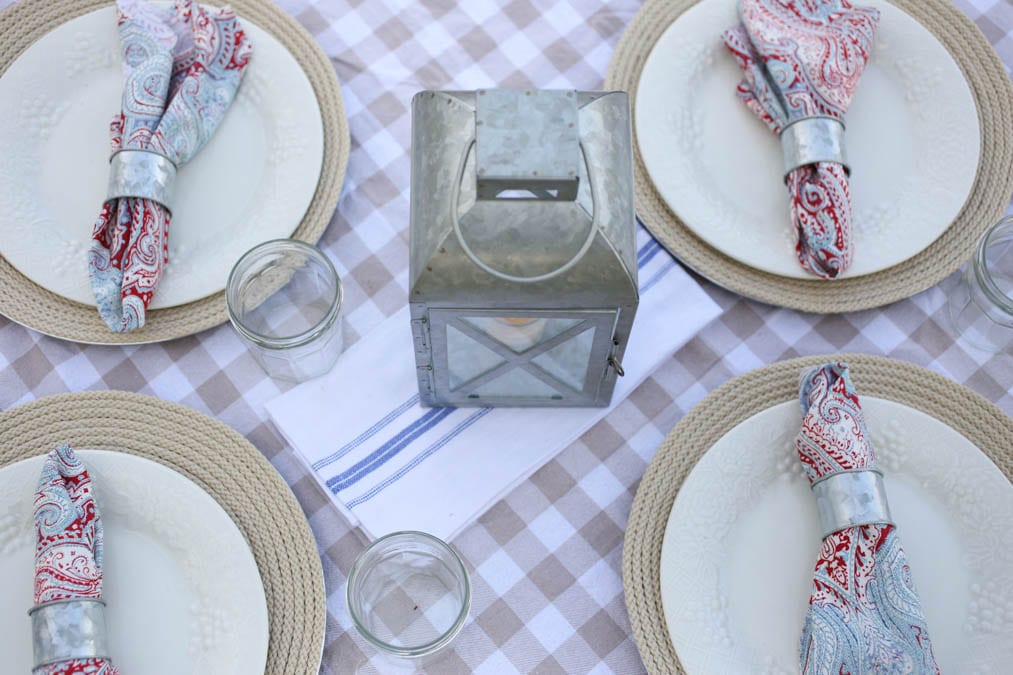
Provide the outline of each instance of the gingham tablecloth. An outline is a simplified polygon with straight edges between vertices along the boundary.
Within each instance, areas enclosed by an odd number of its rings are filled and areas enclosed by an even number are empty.
[[[727,379],[774,361],[805,354],[852,351],[886,355],[924,365],[963,383],[1013,414],[1013,356],[985,356],[953,342],[944,315],[945,287],[951,280],[888,308],[840,316],[805,315],[744,300],[701,280],[710,294],[726,309],[724,315],[689,343],[607,417],[454,540],[472,574],[474,593],[471,617],[446,660],[431,669],[432,673],[642,673],[624,603],[620,567],[623,532],[637,485],[659,441],[696,402]],[[353,343],[406,302],[410,96],[423,88],[536,87],[600,88],[612,50],[639,3],[629,0],[280,0],[280,5],[312,33],[331,58],[341,80],[351,128],[352,152],[341,202],[321,244],[335,262],[346,284],[346,342]],[[260,448],[289,483],[306,512],[319,546],[327,585],[329,618],[322,673],[383,672],[382,663],[356,634],[346,612],[343,590],[347,573],[365,541],[346,524],[267,420],[263,405],[287,386],[266,379],[229,325],[162,345],[135,347],[81,346],[44,337],[0,317],[0,406],[5,408],[58,392],[108,388],[142,392],[190,406],[234,426]],[[1013,65],[1013,7],[1008,0],[957,0],[998,51],[1008,69]]]

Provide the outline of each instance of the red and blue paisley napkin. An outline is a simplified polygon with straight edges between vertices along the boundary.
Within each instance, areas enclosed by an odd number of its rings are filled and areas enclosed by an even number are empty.
[[[816,563],[810,602],[801,639],[800,669],[806,674],[833,675],[867,673],[938,673],[925,620],[906,557],[894,524],[874,524],[848,528],[825,537]],[[876,463],[859,399],[851,382],[847,365],[833,362],[816,368],[802,376],[800,400],[804,418],[795,446],[810,483],[839,471],[875,468]]]
[[[725,44],[738,61],[744,76],[737,89],[738,96],[775,134],[797,119],[816,116],[830,117],[842,122],[870,54],[879,17],[877,9],[854,7],[846,0],[740,0],[739,11],[741,24],[723,33]],[[787,175],[792,227],[797,236],[796,253],[803,268],[822,278],[833,279],[847,271],[853,257],[852,208],[848,175],[843,165],[831,162],[820,162],[797,168]]]
[[[176,0],[172,9],[162,9],[138,0],[117,0],[118,18],[125,81],[121,112],[111,122],[111,152],[126,149],[150,150],[164,155],[178,167],[196,155],[214,133],[235,96],[253,49],[231,8],[207,9],[191,0]],[[144,198],[122,198],[106,201],[94,227],[88,259],[91,282],[100,315],[112,331],[123,332],[143,327],[147,309],[168,260],[168,239],[171,214],[163,205]]]
[[[34,601],[36,605],[67,599],[86,598],[100,599],[102,595],[103,571],[103,532],[101,518],[93,496],[91,479],[81,462],[68,446],[60,446],[49,454],[43,467],[34,502],[34,518],[37,535],[35,560]],[[117,675],[118,670],[103,658],[70,661],[36,668],[33,675]]]

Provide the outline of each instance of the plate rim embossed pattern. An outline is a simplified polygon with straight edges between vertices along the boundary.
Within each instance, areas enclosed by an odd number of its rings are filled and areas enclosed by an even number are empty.
[[[286,482],[255,446],[226,424],[185,406],[136,393],[117,391],[92,391],[52,395],[0,412],[0,466],[45,453],[61,442],[83,448],[115,450],[153,460],[189,478],[217,501],[245,536],[259,568],[268,609],[270,631],[265,673],[312,674],[318,673],[326,629],[326,595],[320,557],[306,517]]]
[[[854,383],[860,394],[894,401],[934,417],[965,436],[991,460],[1009,480],[1013,481],[1013,420],[999,408],[971,390],[939,374],[914,364],[884,357],[859,354],[832,354],[802,357],[775,363],[734,378],[710,393],[683,417],[660,445],[641,480],[626,529],[623,552],[623,585],[634,638],[648,673],[684,673],[669,636],[661,599],[660,568],[662,543],[675,496],[698,459],[729,430],[756,413],[782,402],[797,400],[798,375],[804,368],[839,359],[849,363]]]
[[[982,143],[977,175],[963,208],[948,229],[928,247],[907,261],[876,273],[831,281],[788,278],[762,272],[725,256],[699,239],[672,213],[651,183],[636,142],[634,146],[634,184],[637,216],[668,251],[703,277],[738,294],[765,303],[814,313],[842,313],[878,307],[912,296],[946,278],[970,258],[979,236],[1005,212],[1013,186],[1013,88],[1000,59],[979,29],[968,17],[946,0],[890,0],[932,32],[953,56],[969,85],[977,105]],[[609,64],[604,88],[626,90],[635,103],[639,81],[646,59],[663,32],[697,0],[646,0],[623,34]]]
[[[228,321],[224,290],[188,304],[149,311],[145,328],[128,333],[114,333],[105,326],[94,306],[76,303],[42,288],[17,271],[8,261],[0,257],[0,313],[19,324],[53,337],[86,344],[144,344],[165,341],[197,333]],[[308,32],[270,0],[210,0],[209,5],[231,4],[239,16],[256,24],[277,38],[302,67],[312,86],[321,110],[324,146],[320,175],[313,198],[301,222],[290,237],[314,244],[319,240],[331,219],[340,194],[350,151],[349,129],[337,76],[329,60]],[[0,13],[0,32],[9,37],[0,44],[0,77],[24,50],[55,27],[84,14],[114,4],[109,0],[21,0]]]

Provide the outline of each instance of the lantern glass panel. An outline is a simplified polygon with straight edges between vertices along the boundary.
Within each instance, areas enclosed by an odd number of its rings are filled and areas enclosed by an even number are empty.
[[[434,310],[431,315],[437,361],[444,364],[451,403],[525,404],[536,401],[587,400],[596,395],[603,373],[589,368],[594,354],[607,352],[616,313],[608,311],[563,312],[561,316],[553,316],[544,311]]]
[[[522,316],[462,316],[464,332],[453,323],[447,324],[449,383],[452,390],[457,390],[468,384],[470,393],[483,397],[519,396],[523,397],[548,398],[569,392],[559,382],[578,392],[583,391],[596,328],[577,318]],[[492,350],[498,347],[506,347],[516,354],[531,352],[530,364],[519,368],[504,368],[507,359]],[[494,379],[482,378],[483,383],[476,387],[475,379],[495,369],[504,373],[495,375]],[[556,345],[546,349],[531,350],[550,340]],[[576,335],[556,344],[556,338],[564,333]]]
[[[595,328],[591,327],[569,340],[554,347],[533,359],[533,363],[542,368],[555,377],[576,390],[582,390],[587,376],[588,367],[595,335]]]
[[[520,368],[514,368],[509,370],[504,374],[476,388],[469,394],[480,398],[505,398],[518,397],[528,399],[550,399],[554,396],[561,397],[560,392],[556,389],[529,372]]]
[[[466,334],[453,325],[447,325],[447,338],[449,377],[450,389],[456,390],[466,383],[504,363],[506,359]]]

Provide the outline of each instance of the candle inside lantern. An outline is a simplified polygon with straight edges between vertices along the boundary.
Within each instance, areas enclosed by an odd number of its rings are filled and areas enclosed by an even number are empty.
[[[522,352],[534,346],[542,339],[546,326],[546,319],[533,317],[495,317],[493,321],[488,322],[482,327],[489,335],[517,352]]]

